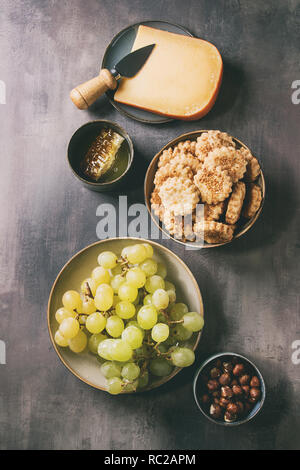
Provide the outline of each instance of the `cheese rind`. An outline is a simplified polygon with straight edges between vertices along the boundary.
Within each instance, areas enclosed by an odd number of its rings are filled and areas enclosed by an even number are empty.
[[[207,114],[215,102],[221,83],[223,67],[221,55],[215,46],[204,40],[176,34],[140,25],[132,50],[135,50],[147,45],[155,43],[156,45],[148,59],[142,68],[132,79],[122,79],[114,96],[115,101],[147,110],[162,115],[185,120],[196,120]]]

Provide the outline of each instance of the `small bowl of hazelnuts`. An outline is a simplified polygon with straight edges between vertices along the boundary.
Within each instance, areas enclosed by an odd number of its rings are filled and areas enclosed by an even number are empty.
[[[195,375],[193,391],[196,403],[201,412],[211,421],[217,424],[228,426],[235,426],[249,422],[261,410],[265,400],[266,389],[264,380],[259,370],[250,360],[239,354],[226,352],[212,356],[205,361]]]

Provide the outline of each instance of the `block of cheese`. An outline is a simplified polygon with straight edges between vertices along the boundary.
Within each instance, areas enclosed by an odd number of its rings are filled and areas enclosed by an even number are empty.
[[[223,67],[221,55],[215,46],[208,42],[200,39],[168,32],[145,26],[139,26],[137,34],[132,51],[147,45],[156,44],[146,63],[133,78],[122,78],[114,97],[115,101],[147,110],[161,115],[184,120],[195,120],[201,118],[210,111],[216,99],[221,83]]]

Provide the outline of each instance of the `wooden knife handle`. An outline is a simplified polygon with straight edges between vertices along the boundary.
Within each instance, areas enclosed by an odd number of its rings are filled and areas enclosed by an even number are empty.
[[[95,77],[86,82],[81,84],[75,88],[70,92],[70,97],[74,104],[80,109],[87,109],[91,104],[108,90],[110,89],[113,90],[117,87],[117,81],[110,71],[106,69],[102,69],[97,77]]]

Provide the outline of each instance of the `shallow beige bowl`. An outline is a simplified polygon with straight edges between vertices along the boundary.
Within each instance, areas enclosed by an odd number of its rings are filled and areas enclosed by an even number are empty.
[[[132,238],[117,238],[100,241],[88,246],[73,256],[61,270],[56,279],[51,290],[48,305],[48,325],[51,341],[56,352],[63,363],[73,374],[84,382],[92,386],[101,390],[106,390],[106,380],[100,371],[100,366],[97,357],[88,352],[77,354],[74,353],[67,348],[62,348],[56,345],[54,341],[54,334],[58,327],[55,317],[56,310],[62,306],[62,297],[65,291],[71,289],[80,290],[80,286],[84,278],[89,277],[92,270],[97,264],[97,258],[101,251],[110,250],[120,253],[125,246],[145,242],[151,244],[154,250],[154,256],[156,260],[165,264],[168,271],[167,279],[174,283],[176,287],[177,301],[181,301],[187,304],[190,310],[198,312],[203,316],[203,305],[201,293],[197,283],[193,275],[189,269],[180,258],[168,249],[157,243],[147,240]],[[176,375],[181,369],[176,367],[170,375],[164,378],[154,379],[144,391],[157,387],[168,381]],[[200,340],[201,332],[194,334],[186,344],[195,350]]]
[[[145,177],[144,188],[144,195],[147,208],[152,220],[167,237],[172,239],[177,243],[197,249],[197,243],[189,242],[185,242],[174,237],[166,230],[162,226],[153,215],[151,211],[151,195],[154,188],[154,178],[158,165],[158,161],[163,151],[169,147],[173,147],[180,142],[186,140],[196,140],[198,136],[207,131],[208,130],[199,130],[181,135],[167,143],[154,157],[150,163]],[[228,244],[244,235],[254,224],[258,218],[262,210],[265,198],[265,182],[262,170],[261,171],[256,182],[260,187],[262,192],[262,200],[261,205],[254,217],[238,227],[231,241],[219,243],[211,244],[205,242],[198,248],[212,248],[221,246]],[[243,147],[250,150],[244,143],[232,136],[232,137],[238,148]]]

